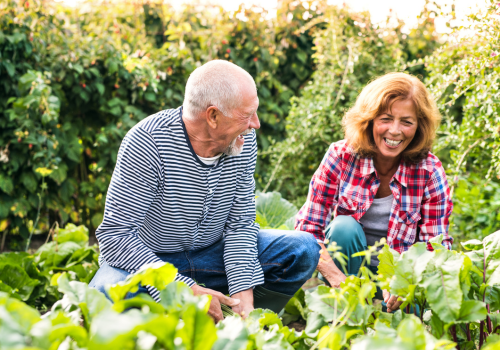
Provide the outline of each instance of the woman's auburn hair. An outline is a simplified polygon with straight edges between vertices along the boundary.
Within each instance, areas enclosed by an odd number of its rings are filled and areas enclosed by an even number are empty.
[[[365,87],[358,97],[355,104],[345,115],[342,121],[346,140],[356,153],[363,157],[372,157],[378,152],[373,136],[373,120],[378,116],[391,110],[392,104],[399,100],[411,99],[414,103],[417,117],[417,130],[412,141],[402,153],[403,159],[414,164],[427,157],[436,135],[436,131],[441,121],[441,116],[434,100],[424,85],[417,77],[404,73],[389,73],[374,80]]]

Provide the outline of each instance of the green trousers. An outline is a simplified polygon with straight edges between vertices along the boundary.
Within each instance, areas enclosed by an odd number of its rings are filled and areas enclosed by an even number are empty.
[[[338,216],[332,220],[325,233],[326,238],[329,242],[327,246],[334,242],[341,247],[340,251],[347,256],[347,264],[346,269],[348,275],[357,275],[363,261],[364,257],[352,257],[352,255],[358,252],[364,251],[368,249],[365,234],[360,224],[353,218],[349,216]],[[383,300],[382,292],[378,286],[374,299]],[[378,268],[374,266],[367,266],[373,274],[378,274]],[[336,266],[342,271],[344,271],[340,263],[334,259]],[[385,302],[382,302],[382,311],[386,312],[387,306]],[[328,282],[320,275],[319,278],[326,283]],[[417,305],[416,311],[419,316],[419,309]],[[413,308],[411,308],[409,313],[413,313]]]
[[[326,229],[325,235],[328,242],[327,247],[334,242],[336,242],[337,246],[341,247],[340,252],[347,256],[347,265],[345,266],[348,275],[357,275],[364,259],[364,257],[352,257],[353,254],[367,250],[368,248],[365,234],[360,224],[353,218],[349,216],[337,216]],[[340,262],[335,259],[333,260],[340,271],[344,272],[343,268]],[[382,293],[377,287],[377,293],[375,298],[383,300]],[[375,274],[377,274],[377,267],[373,266],[366,266]],[[326,282],[324,278],[320,275],[319,278]]]

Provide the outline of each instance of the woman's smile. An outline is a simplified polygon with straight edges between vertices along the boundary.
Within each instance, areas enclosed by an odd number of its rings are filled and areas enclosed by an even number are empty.
[[[395,148],[399,147],[400,144],[401,146],[402,140],[393,140],[388,138],[384,138],[384,140],[387,146],[391,148]]]

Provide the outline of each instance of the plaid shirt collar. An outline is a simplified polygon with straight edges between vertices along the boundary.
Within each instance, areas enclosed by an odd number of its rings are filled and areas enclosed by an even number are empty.
[[[404,161],[400,163],[396,172],[394,175],[393,179],[396,179],[399,183],[405,187],[407,187],[410,180],[410,176],[412,173],[412,171],[416,166],[413,164]],[[361,171],[361,175],[364,177],[371,175],[372,173],[376,173],[376,170],[374,164],[373,158],[363,157],[359,157],[360,167]],[[429,170],[426,163],[422,163],[421,167]]]

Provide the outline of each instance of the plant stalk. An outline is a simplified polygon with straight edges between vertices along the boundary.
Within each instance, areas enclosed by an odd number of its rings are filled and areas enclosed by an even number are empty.
[[[457,349],[460,350],[460,346],[458,345],[458,341],[456,331],[456,325],[454,325],[450,327],[450,331],[452,335],[454,341],[457,345]]]
[[[479,348],[483,347],[482,346],[484,341],[484,321],[480,321],[480,331]]]
[[[36,219],[33,225],[28,239],[26,245],[25,252],[27,252],[31,242],[32,236],[37,225],[39,220],[41,207],[42,201],[42,197],[41,193],[38,193],[39,201],[38,206]],[[42,186],[44,183],[44,178],[42,178]]]
[[[466,332],[467,340],[470,341],[471,341],[470,325],[469,323],[466,323]]]
[[[425,306],[426,300],[425,298],[421,306],[420,315],[419,314],[420,318],[422,324],[423,322],[423,313],[424,313],[423,311]]]
[[[490,313],[490,306],[488,303],[486,306],[488,312],[487,319],[487,329],[490,334],[493,332],[493,328],[491,319],[489,315]]]

